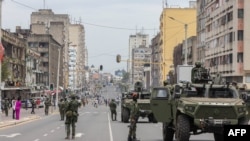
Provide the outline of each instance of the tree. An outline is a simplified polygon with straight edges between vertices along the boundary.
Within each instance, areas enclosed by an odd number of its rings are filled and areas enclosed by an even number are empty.
[[[123,82],[124,83],[128,82],[129,78],[129,74],[130,73],[127,72],[123,73],[122,83]]]
[[[5,58],[2,62],[2,67],[1,65],[2,68],[1,73],[1,77],[2,81],[3,81],[7,80],[10,73],[9,69],[8,68],[8,64],[9,64],[7,60]]]

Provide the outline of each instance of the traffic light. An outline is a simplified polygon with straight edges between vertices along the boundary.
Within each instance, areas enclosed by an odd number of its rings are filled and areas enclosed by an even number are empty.
[[[116,57],[116,62],[119,63],[121,62],[121,55],[118,54]]]
[[[50,86],[50,87],[51,92],[54,88],[53,83],[51,83]]]
[[[101,64],[100,66],[100,71],[104,70],[103,69],[103,66]]]

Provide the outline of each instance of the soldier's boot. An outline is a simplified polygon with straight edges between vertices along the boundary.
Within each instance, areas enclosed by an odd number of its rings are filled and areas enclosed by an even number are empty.
[[[133,136],[133,141],[136,141],[137,140],[136,136]]]
[[[64,138],[66,139],[70,139],[68,135],[67,137]]]
[[[126,141],[132,141],[132,137],[130,136],[128,136],[128,140]]]
[[[72,136],[72,139],[75,139],[75,136]]]

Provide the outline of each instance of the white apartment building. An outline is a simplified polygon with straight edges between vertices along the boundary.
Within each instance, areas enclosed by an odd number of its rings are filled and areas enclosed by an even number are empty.
[[[151,62],[151,52],[152,54],[151,48],[140,46],[142,47],[136,48],[134,48],[132,54],[132,61],[133,59],[132,66],[132,84],[136,83],[138,81],[143,82],[145,80],[144,77],[144,65],[146,64],[150,64]],[[146,83],[145,81],[144,84]]]
[[[85,50],[86,52],[85,45],[85,30],[83,25],[79,24],[70,24],[69,27],[69,44],[70,46],[74,46],[76,51],[76,56],[75,60],[76,64],[75,69],[75,86],[78,90],[82,88],[84,84],[86,79],[84,78],[86,77],[85,72],[85,68],[86,64],[85,59],[86,58],[85,55],[86,55]]]
[[[71,45],[70,44],[69,51],[69,83],[68,88],[72,89],[70,90],[75,90],[76,88],[76,55],[77,57],[76,47]]]
[[[132,57],[133,49],[138,48],[141,46],[148,47],[149,47],[149,36],[148,34],[144,34],[139,32],[139,33],[134,34],[136,35],[130,35],[129,38],[129,50],[128,54],[129,56],[127,64],[127,69],[130,75],[130,83],[132,83],[133,76],[132,73],[133,69],[132,71],[133,58]]]

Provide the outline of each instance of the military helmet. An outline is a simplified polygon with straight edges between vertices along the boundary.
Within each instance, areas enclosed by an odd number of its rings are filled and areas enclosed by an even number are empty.
[[[163,83],[164,86],[168,85],[168,81],[166,80],[164,80]]]
[[[196,62],[195,65],[197,67],[201,67],[202,63],[201,65],[201,62]]]

